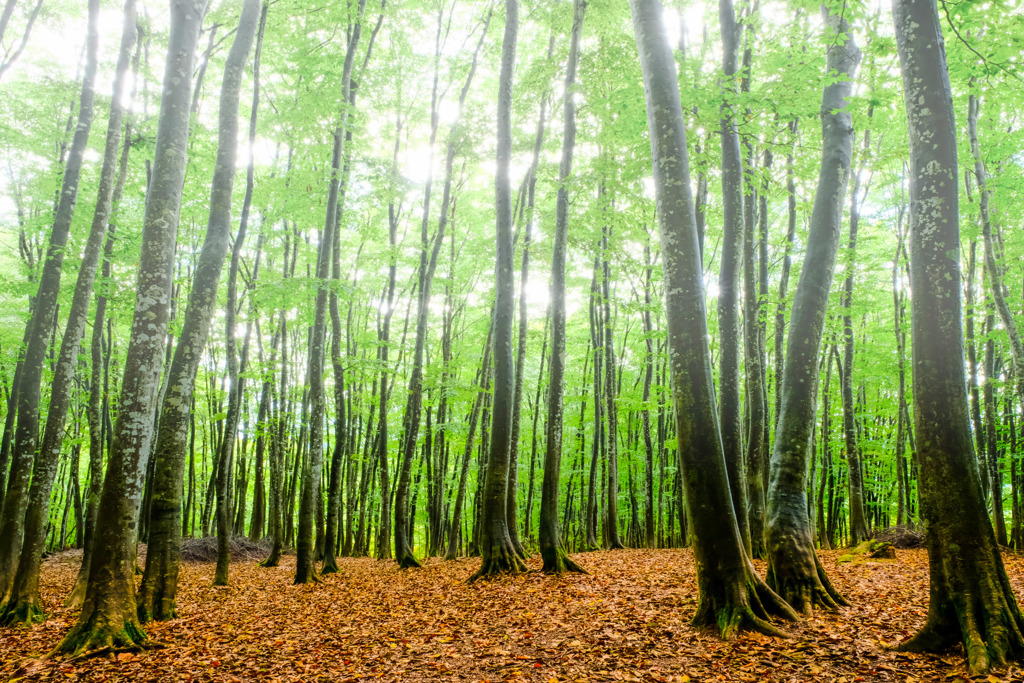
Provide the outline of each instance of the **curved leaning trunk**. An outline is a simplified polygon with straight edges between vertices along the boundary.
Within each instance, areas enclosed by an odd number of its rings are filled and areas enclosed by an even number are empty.
[[[562,545],[558,511],[559,490],[563,441],[563,400],[566,357],[566,303],[565,278],[568,230],[569,197],[567,181],[571,172],[576,130],[576,113],[573,91],[579,59],[581,35],[586,6],[585,0],[575,0],[570,42],[570,51],[566,69],[563,120],[563,143],[556,200],[556,217],[551,274],[551,346],[544,465],[539,523],[539,547],[543,562],[542,571],[554,573],[569,571],[583,572],[582,568],[568,557]]]
[[[24,520],[24,539],[10,597],[0,612],[0,623],[7,625],[41,620],[45,614],[39,592],[39,575],[44,547],[53,484],[63,443],[66,419],[70,404],[77,359],[87,319],[90,299],[110,216],[124,109],[114,96],[109,117],[96,207],[82,262],[79,271],[51,388],[48,412],[41,446],[35,460],[27,510]],[[134,0],[128,0],[124,10],[123,28],[113,92],[120,93],[125,80],[136,32],[135,23]],[[96,17],[92,15],[98,8],[92,7],[90,13],[90,50],[96,51]],[[91,124],[80,117],[80,126]],[[83,116],[91,119],[91,112],[83,111]]]
[[[44,367],[57,312],[63,261],[78,195],[80,177],[93,118],[95,94],[94,89],[97,67],[99,7],[94,0],[89,3],[86,55],[78,117],[66,164],[47,249],[27,328],[17,396],[17,421],[13,438],[6,492],[0,512],[0,605],[6,601],[13,585],[20,558],[25,529],[25,509],[30,506],[30,484],[39,444],[41,385]],[[39,473],[53,481],[53,473]],[[38,489],[36,495],[39,504],[44,504]],[[45,518],[33,523],[46,525]],[[47,469],[55,470],[55,463]]]
[[[97,513],[95,545],[105,552],[93,554],[84,604],[77,621],[53,653],[73,655],[110,647],[139,647],[148,640],[136,616],[134,565],[136,519],[142,490],[140,467],[151,443],[155,404],[170,308],[171,278],[188,140],[193,59],[206,4],[204,0],[172,2],[169,45],[151,181],[144,218],[134,317],[125,361],[119,412]]]
[[[783,634],[766,619],[773,614],[796,620],[797,614],[758,577],[745,551],[733,506],[716,408],[708,342],[700,250],[691,190],[686,138],[675,64],[665,33],[660,4],[655,0],[630,0],[633,22],[643,75],[656,195],[656,205],[664,264],[669,356],[678,446],[688,520],[692,525],[700,602],[692,624],[717,629],[723,638],[732,638],[742,627],[773,635]]]
[[[810,613],[814,606],[833,608],[845,602],[830,585],[814,550],[813,531],[808,514],[807,491],[807,473],[811,433],[817,405],[818,361],[841,230],[844,198],[850,173],[854,136],[851,114],[846,110],[846,101],[852,91],[852,78],[859,63],[860,53],[849,32],[846,20],[825,10],[825,22],[831,31],[847,36],[845,44],[830,46],[827,53],[828,70],[847,75],[845,79],[828,85],[823,92],[821,110],[823,147],[820,174],[812,212],[807,248],[793,303],[775,440],[770,463],[766,526],[769,566],[767,574],[768,583],[799,612]]]

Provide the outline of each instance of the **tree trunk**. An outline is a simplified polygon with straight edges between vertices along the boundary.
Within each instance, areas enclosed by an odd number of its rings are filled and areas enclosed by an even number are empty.
[[[137,619],[134,586],[135,530],[141,491],[140,477],[152,437],[153,417],[170,307],[171,281],[189,125],[189,104],[194,54],[206,2],[198,1],[172,3],[168,54],[153,165],[153,175],[148,194],[143,226],[135,310],[121,387],[120,406],[96,520],[96,547],[104,552],[93,554],[84,605],[77,621],[53,653],[75,655],[88,651],[141,646],[148,640]]]
[[[576,129],[576,113],[574,91],[580,52],[581,37],[586,7],[586,0],[574,0],[574,11],[564,88],[562,156],[560,160],[551,274],[551,354],[548,390],[544,466],[539,523],[539,547],[543,562],[542,571],[559,574],[566,571],[583,572],[582,568],[567,556],[562,544],[558,507],[564,414],[563,409],[564,381],[566,361],[566,296],[565,277],[568,237],[569,191],[567,184],[572,168]]]
[[[732,500],[744,546],[749,554],[751,548],[744,469],[739,365],[741,336],[739,313],[739,298],[744,218],[743,189],[743,171],[737,120],[730,101],[737,89],[739,47],[743,27],[737,23],[732,0],[719,0],[719,19],[723,43],[723,102],[720,109],[721,153],[722,159],[723,227],[721,261],[718,285],[719,367],[718,405],[722,440]]]
[[[899,648],[905,651],[940,650],[961,641],[972,676],[1024,657],[1024,622],[1005,571],[982,495],[970,429],[961,323],[956,126],[940,21],[935,0],[897,0],[894,4],[895,31],[902,72],[910,142],[910,241],[914,417],[920,457],[921,513],[927,525],[930,574],[930,600],[927,620],[921,630]]]
[[[820,351],[843,216],[843,202],[850,173],[854,135],[847,100],[852,94],[852,79],[861,57],[844,18],[825,9],[823,18],[829,35],[845,35],[844,45],[828,43],[827,66],[829,72],[842,74],[844,79],[826,86],[822,98],[822,158],[806,253],[794,299],[781,390],[781,403],[771,461],[766,531],[769,556],[768,583],[795,609],[809,615],[815,606],[833,609],[846,602],[832,587],[814,550],[814,536],[808,513],[807,488],[808,459],[814,454],[809,448],[816,409]],[[822,439],[827,441],[829,433],[823,432]]]
[[[35,460],[27,510],[24,521],[24,540],[10,598],[0,612],[0,623],[7,625],[43,619],[43,608],[39,592],[39,574],[54,478],[64,439],[65,424],[72,397],[72,388],[81,340],[84,333],[92,290],[110,216],[124,109],[118,100],[127,76],[136,31],[134,0],[128,0],[124,9],[123,27],[106,138],[96,206],[82,262],[80,267],[52,382],[46,423],[41,446]],[[98,29],[96,25],[98,9],[94,4],[90,9],[90,63],[96,59]],[[91,103],[88,117],[84,121],[80,111],[79,128],[91,126]],[[87,89],[92,87],[87,76]],[[95,71],[94,63],[89,68]]]
[[[480,545],[481,567],[470,577],[470,581],[505,573],[518,573],[526,569],[512,544],[508,528],[517,521],[507,519],[506,503],[510,449],[518,445],[511,443],[511,427],[514,374],[512,354],[512,320],[514,312],[514,294],[511,190],[509,177],[511,160],[511,115],[512,87],[518,27],[518,0],[505,0],[505,27],[501,56],[497,109],[497,141],[495,187],[496,233],[497,252],[495,269],[496,293],[494,316],[494,385],[491,438],[481,506]]]
[[[83,75],[78,118],[65,168],[44,263],[31,309],[17,394],[17,419],[6,492],[0,512],[0,605],[4,604],[10,596],[19,562],[25,530],[25,513],[30,504],[30,483],[34,461],[39,447],[39,433],[41,385],[46,356],[56,321],[63,260],[77,200],[79,182],[94,112],[94,86],[97,69],[98,31],[98,6],[94,0],[89,5],[86,39],[86,63]]]
[[[228,248],[230,216],[236,158],[239,97],[243,73],[253,42],[259,17],[259,0],[248,0],[243,6],[238,30],[226,63],[220,103],[218,157],[211,185],[210,211],[206,235],[192,284],[181,335],[170,367],[153,456],[154,469],[149,543],[143,580],[138,597],[138,614],[141,622],[176,619],[176,594],[180,560],[181,524],[180,512],[188,432],[196,375],[207,339],[223,265]],[[225,459],[223,451],[217,463]]]
[[[716,628],[723,638],[732,638],[744,626],[771,635],[784,635],[766,619],[773,613],[796,620],[797,614],[758,577],[745,551],[731,496],[715,401],[704,305],[703,273],[691,191],[685,129],[674,62],[665,32],[660,4],[654,0],[631,0],[630,5],[644,80],[658,216],[664,264],[669,353],[678,443],[688,520],[692,522],[699,597],[694,626]]]

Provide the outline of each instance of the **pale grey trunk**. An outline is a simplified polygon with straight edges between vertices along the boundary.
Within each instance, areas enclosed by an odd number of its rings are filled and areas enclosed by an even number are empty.
[[[95,546],[105,552],[93,554],[84,605],[77,621],[54,652],[72,654],[95,649],[135,645],[147,639],[136,618],[134,575],[135,528],[141,492],[141,464],[152,440],[153,417],[170,307],[171,281],[189,128],[189,107],[193,62],[205,0],[182,0],[172,3],[168,54],[154,155],[153,170],[143,223],[135,312],[125,361],[118,416],[97,515]]]

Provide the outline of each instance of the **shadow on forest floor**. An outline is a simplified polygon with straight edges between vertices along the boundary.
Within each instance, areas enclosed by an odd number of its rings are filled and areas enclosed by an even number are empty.
[[[421,570],[399,570],[393,562],[339,558],[340,571],[314,586],[293,586],[294,557],[285,557],[280,568],[260,569],[251,561],[232,563],[230,587],[212,588],[213,563],[183,564],[178,606],[181,619],[148,626],[149,636],[168,645],[163,649],[73,661],[36,659],[54,647],[77,616],[59,605],[74,581],[78,560],[74,555],[58,554],[44,563],[42,586],[44,601],[54,609],[49,622],[31,629],[0,629],[0,680],[185,681],[445,681],[688,681],[933,681],[966,679],[962,652],[952,651],[942,656],[898,654],[884,648],[906,638],[923,622],[927,605],[927,555],[921,550],[898,550],[897,560],[837,566],[838,551],[820,553],[827,572],[852,605],[835,614],[822,613],[789,628],[795,637],[787,642],[747,633],[730,643],[687,626],[697,604],[693,556],[689,550],[626,550],[572,555],[592,574],[553,578],[537,573],[466,585],[479,560],[467,558],[447,563],[431,558]],[[1018,596],[1024,595],[1024,558],[1007,553],[1005,562]],[[984,680],[1020,680],[1020,668]],[[538,570],[539,556],[527,563]]]

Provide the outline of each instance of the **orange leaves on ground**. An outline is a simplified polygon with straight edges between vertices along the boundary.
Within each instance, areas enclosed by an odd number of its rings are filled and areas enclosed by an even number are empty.
[[[746,633],[729,644],[687,625],[696,608],[696,586],[692,556],[689,550],[628,550],[591,553],[578,557],[592,574],[551,577],[539,573],[466,584],[480,560],[428,561],[422,570],[399,570],[394,563],[363,559],[339,559],[340,571],[314,586],[292,586],[294,560],[268,570],[250,563],[234,562],[229,587],[212,588],[213,564],[185,564],[182,571],[177,620],[147,626],[147,633],[167,647],[151,651],[118,653],[105,658],[40,661],[74,622],[75,614],[58,606],[73,582],[78,559],[68,553],[49,559],[43,568],[43,595],[54,611],[49,622],[33,629],[0,629],[0,680],[181,681],[339,681],[391,680],[688,682],[693,681],[929,681],[966,679],[961,652],[938,656],[895,653],[885,648],[910,636],[923,621],[927,606],[927,559],[924,550],[900,551],[896,562],[835,565],[836,553],[822,553],[823,562],[835,584],[854,605],[836,614],[820,613],[791,628],[796,637],[788,642]],[[1008,554],[1006,566],[1017,589],[1024,578],[1024,563]],[[1015,680],[1020,671],[999,672],[988,681]]]

